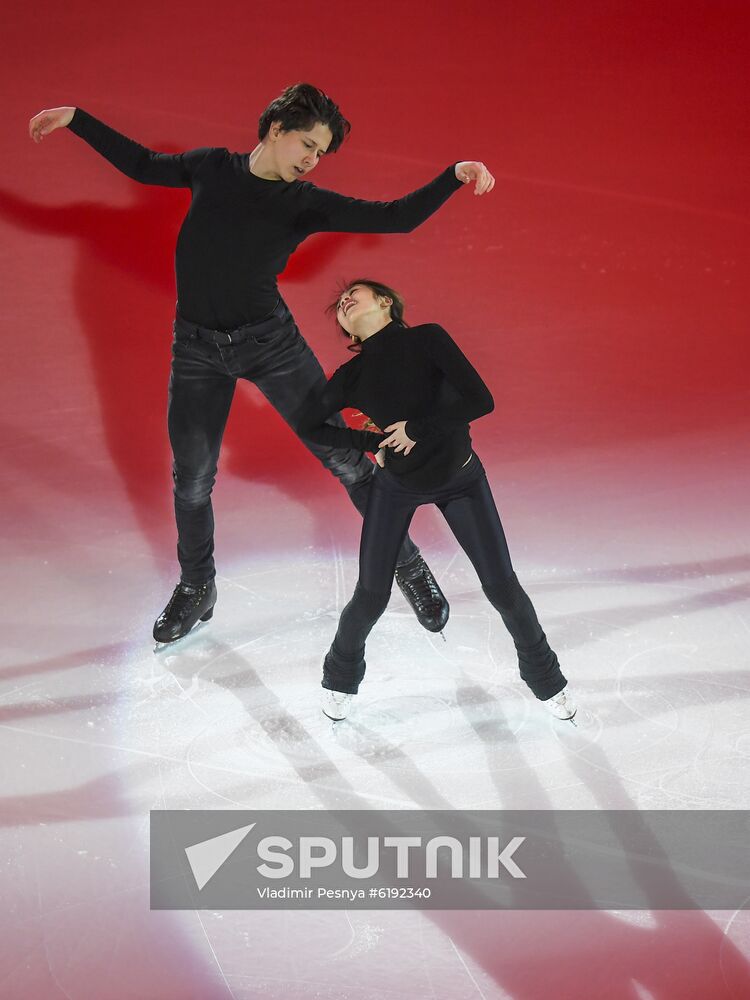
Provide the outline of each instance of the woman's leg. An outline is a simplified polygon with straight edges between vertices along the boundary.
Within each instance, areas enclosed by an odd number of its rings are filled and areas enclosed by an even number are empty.
[[[330,690],[356,694],[365,672],[364,652],[366,639],[375,623],[387,608],[399,550],[405,537],[416,506],[410,496],[386,478],[387,474],[375,473],[363,525],[360,548],[360,573],[353,597],[343,610],[335,638],[325,659],[322,686]]]
[[[460,490],[437,503],[456,538],[476,569],[485,594],[501,616],[516,645],[521,677],[538,699],[547,700],[562,690],[567,682],[561,671],[556,655],[549,645],[537,617],[533,604],[521,586],[513,569],[503,527],[483,468],[475,454],[471,461],[478,464]]]

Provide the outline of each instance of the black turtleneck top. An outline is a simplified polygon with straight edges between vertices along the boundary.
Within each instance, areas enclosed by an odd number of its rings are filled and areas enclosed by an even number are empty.
[[[189,321],[217,330],[230,330],[268,315],[278,302],[277,276],[283,271],[292,252],[309,234],[326,231],[376,233],[410,232],[433,214],[463,184],[456,178],[454,163],[427,185],[399,199],[387,202],[353,199],[303,181],[264,180],[249,171],[249,153],[233,153],[224,148],[201,148],[174,155],[154,152],[125,137],[78,107],[68,127],[126,175],[141,183],[191,188],[192,200],[177,240],[175,264],[179,312]]]
[[[311,393],[292,421],[301,437],[325,445],[374,452],[387,434],[338,427],[326,423],[327,418],[345,408],[356,408],[364,413],[382,430],[393,423],[406,419],[406,433],[416,443],[408,456],[386,448],[385,467],[411,489],[425,491],[438,488],[460,469],[472,452],[468,422],[494,410],[493,397],[480,376],[447,332],[437,324],[426,324],[410,328],[393,321],[363,341],[360,354],[337,370],[322,391]]]

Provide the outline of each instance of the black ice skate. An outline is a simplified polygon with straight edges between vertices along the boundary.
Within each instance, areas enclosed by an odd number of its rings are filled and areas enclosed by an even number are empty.
[[[215,583],[213,579],[200,585],[181,583],[177,585],[167,605],[154,624],[153,637],[159,643],[168,643],[176,641],[186,635],[198,621],[207,621],[213,616],[213,609],[217,599],[217,593]]]
[[[449,618],[449,605],[431,571],[420,554],[418,552],[409,562],[397,568],[395,574],[396,582],[416,615],[417,619],[424,628],[432,632],[441,632]]]

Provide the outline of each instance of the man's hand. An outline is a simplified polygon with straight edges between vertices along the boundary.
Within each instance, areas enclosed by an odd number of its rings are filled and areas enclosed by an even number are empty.
[[[400,421],[390,425],[385,428],[385,433],[393,432],[379,443],[379,448],[389,447],[393,448],[395,452],[402,452],[406,455],[408,455],[417,442],[409,438],[405,431],[406,421]]]
[[[44,110],[32,117],[29,123],[29,135],[37,143],[41,142],[44,136],[58,128],[67,126],[71,121],[76,109],[72,107],[62,107],[53,109]]]
[[[482,162],[474,161],[465,161],[457,164],[455,168],[456,178],[466,184],[476,181],[474,195],[481,195],[490,191],[494,188],[495,180],[493,176]]]

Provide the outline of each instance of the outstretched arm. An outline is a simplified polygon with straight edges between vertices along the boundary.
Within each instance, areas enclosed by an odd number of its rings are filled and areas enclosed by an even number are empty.
[[[291,420],[292,426],[303,439],[326,446],[340,448],[350,448],[360,451],[377,452],[381,434],[367,431],[360,431],[344,427],[339,427],[326,423],[327,419],[340,411],[348,405],[345,393],[345,375],[343,367],[335,373],[322,390],[318,389],[311,392]]]
[[[491,191],[494,186],[494,178],[484,164],[477,161],[464,161],[449,167],[428,184],[399,199],[386,202],[355,199],[328,190],[311,187],[308,207],[298,218],[298,227],[309,233],[326,231],[382,233],[411,232],[442,206],[448,198],[464,184],[475,183],[475,194],[480,195]]]
[[[169,154],[154,152],[119,133],[80,108],[61,107],[40,112],[30,120],[29,131],[31,138],[38,143],[56,129],[66,126],[83,139],[124,174],[138,182],[173,187],[190,187],[195,169],[208,153],[209,149],[199,149],[179,154]]]

